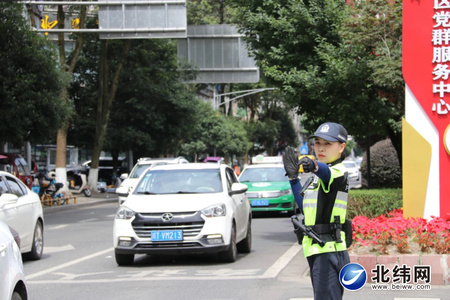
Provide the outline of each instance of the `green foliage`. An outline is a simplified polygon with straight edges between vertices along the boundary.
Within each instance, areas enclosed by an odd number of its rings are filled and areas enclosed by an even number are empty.
[[[402,179],[401,169],[396,152],[390,140],[386,139],[377,143],[370,148],[370,160],[371,176],[370,187],[381,187],[385,188],[390,187],[401,187]],[[363,179],[363,185],[366,180],[368,174],[367,167],[367,154],[365,154],[361,164],[361,172]]]
[[[236,9],[237,17],[235,21],[245,35],[255,57],[270,85],[278,87],[286,96],[286,101],[297,108],[298,113],[304,116],[302,124],[309,132],[313,132],[318,125],[326,121],[333,121],[343,124],[351,135],[361,138],[375,134],[388,135],[399,145],[399,123],[403,114],[401,64],[401,1],[358,1],[358,5],[348,5],[347,1],[317,0],[302,1],[296,0],[273,1],[269,0],[229,0]],[[373,22],[378,11],[383,14],[382,23]]]
[[[68,83],[68,78],[59,69],[56,52],[52,44],[45,38],[30,30],[29,22],[24,18],[24,4],[8,2],[10,3],[0,2],[0,63],[2,72],[0,72],[0,125],[1,141],[19,144],[25,141],[40,143],[50,140],[56,136],[56,132],[62,123],[71,113],[72,106],[61,97],[62,87]]]
[[[202,141],[192,141],[192,142],[184,144],[181,147],[181,152],[184,153],[185,153],[191,156],[195,156],[199,153],[200,153],[204,152],[207,148],[207,147]]]
[[[198,117],[198,122],[196,123],[192,138],[201,140],[207,147],[206,151],[211,155],[215,152],[219,156],[236,154],[237,155],[243,155],[246,151],[248,142],[245,129],[242,123],[238,120],[232,117],[227,117],[217,112],[212,110],[210,104],[202,103],[202,109]]]
[[[224,24],[229,24],[234,13],[232,9],[228,6],[224,0],[187,0],[187,21],[188,25],[201,25]]]
[[[111,112],[107,137],[103,149],[112,152],[118,152],[133,149],[136,156],[150,156],[155,157],[169,155],[177,155],[180,147],[190,135],[192,125],[196,119],[197,102],[192,91],[178,79],[183,75],[177,71],[176,47],[172,41],[150,39],[148,40],[133,40],[130,53],[122,71],[116,95]],[[74,119],[70,140],[76,139],[78,145],[84,142],[86,146],[93,145],[92,134],[95,124],[96,99],[98,98],[98,74],[99,42],[96,36],[86,41],[77,66],[77,74],[71,92],[77,105],[77,115]],[[108,60],[111,64],[119,58],[124,40],[110,41],[109,48],[110,56]]]
[[[402,189],[350,189],[348,197],[348,203],[347,218],[352,219],[356,216],[364,216],[371,218],[384,214],[386,214],[391,211],[403,207]]]

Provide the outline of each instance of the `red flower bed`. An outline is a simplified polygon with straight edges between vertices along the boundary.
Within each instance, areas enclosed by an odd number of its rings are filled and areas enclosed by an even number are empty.
[[[428,221],[422,218],[404,218],[402,209],[397,209],[387,214],[371,219],[361,216],[357,216],[352,220],[353,226],[353,244],[349,249],[349,253],[356,252],[360,253],[365,250],[369,252],[376,252],[380,254],[390,254],[399,253],[403,254],[410,253],[425,253],[450,254],[450,222],[441,218],[435,217]]]

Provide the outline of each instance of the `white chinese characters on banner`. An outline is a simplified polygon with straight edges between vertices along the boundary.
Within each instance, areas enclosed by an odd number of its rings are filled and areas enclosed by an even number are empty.
[[[450,1],[448,0],[434,0],[435,6],[434,4],[434,9],[450,9]]]
[[[441,79],[446,80],[448,79],[450,72],[450,71],[448,68],[449,66],[447,65],[437,64],[435,68],[433,69],[433,73],[436,77],[433,78],[433,80]]]
[[[432,110],[432,111],[436,112],[441,115],[443,114],[447,114],[450,110],[450,104],[444,103],[446,102],[442,99],[440,99],[440,102],[436,104],[437,103],[433,103]]]
[[[450,105],[443,98],[450,93],[450,84],[446,84],[443,80],[447,80],[449,78],[450,70],[447,62],[450,62],[450,47],[446,47],[442,45],[449,45],[450,41],[450,29],[445,29],[450,27],[450,4],[450,0],[434,0],[434,9],[438,10],[433,17],[435,23],[433,27],[432,34],[433,54],[432,63],[436,64],[432,72],[433,76],[433,94],[439,94],[440,99],[439,102],[432,104],[432,111],[437,113],[439,115],[447,115],[450,111]]]

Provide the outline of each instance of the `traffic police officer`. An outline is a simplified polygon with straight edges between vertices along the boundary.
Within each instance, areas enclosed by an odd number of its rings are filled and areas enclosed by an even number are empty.
[[[304,216],[304,225],[315,232],[320,239],[322,246],[310,236],[303,236],[301,243],[309,265],[315,300],[342,299],[344,290],[339,280],[339,271],[350,262],[347,250],[345,227],[344,225],[346,216],[347,206],[348,184],[347,173],[342,162],[344,157],[343,152],[345,148],[347,139],[347,130],[341,125],[330,121],[319,126],[315,133],[309,138],[314,138],[314,149],[317,161],[304,157],[298,160],[298,156],[291,147],[287,147],[283,157],[284,167],[289,178],[296,201]],[[304,171],[314,173],[314,182],[307,187],[305,194],[298,193],[302,187],[298,175],[299,164],[303,166]],[[347,233],[351,238],[351,228]]]

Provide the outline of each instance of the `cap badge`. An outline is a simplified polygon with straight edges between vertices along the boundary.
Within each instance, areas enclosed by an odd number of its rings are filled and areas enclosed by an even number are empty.
[[[325,125],[321,127],[320,132],[324,132],[328,133],[329,131],[329,126],[330,125],[326,124]]]

